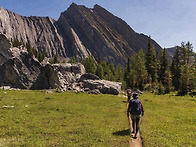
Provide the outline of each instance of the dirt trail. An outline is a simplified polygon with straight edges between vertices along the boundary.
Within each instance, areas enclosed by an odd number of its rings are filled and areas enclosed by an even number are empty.
[[[140,134],[140,132],[138,132],[136,140],[134,137],[134,134],[131,134],[129,143],[130,145],[130,147],[142,147],[142,142]],[[130,118],[129,117],[130,125],[131,130],[129,131],[134,130],[132,128],[132,124],[131,126],[132,122]]]
[[[142,142],[140,134],[140,130],[137,135],[137,137],[135,140],[134,135],[135,134],[130,134],[130,142],[129,140],[130,147],[142,147]],[[130,116],[129,118],[129,122],[130,128],[129,126],[130,130],[131,128],[130,133],[132,129],[133,131],[132,127],[131,123],[132,124],[131,118],[130,120]],[[127,96],[123,95],[117,95],[120,97],[126,98],[127,100]],[[128,103],[127,106],[128,108]]]

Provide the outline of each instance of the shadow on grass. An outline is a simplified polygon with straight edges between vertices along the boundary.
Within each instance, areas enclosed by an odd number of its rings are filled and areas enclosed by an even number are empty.
[[[129,136],[130,134],[130,129],[126,129],[128,130],[123,130],[112,133],[113,135],[118,136]]]
[[[124,103],[129,103],[126,101],[121,101]]]

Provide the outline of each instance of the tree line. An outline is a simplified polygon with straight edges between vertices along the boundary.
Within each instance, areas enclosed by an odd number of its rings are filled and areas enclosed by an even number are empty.
[[[170,61],[166,52],[166,49],[162,49],[160,54],[155,52],[155,47],[151,42],[151,38],[149,37],[147,48],[148,48],[145,54],[142,49],[133,57],[127,59],[127,64],[124,68],[119,64],[116,68],[113,63],[109,63],[100,59],[96,62],[92,55],[87,58],[83,59],[81,63],[85,66],[87,73],[95,74],[102,79],[119,82],[122,82],[123,86],[123,89],[129,87],[133,89],[136,88],[143,90],[155,91],[159,94],[165,94],[175,90],[180,95],[185,95],[189,92],[193,92],[196,88],[196,65],[195,54],[193,51],[193,45],[189,42],[182,42],[180,47],[177,47],[176,51],[171,61]]]

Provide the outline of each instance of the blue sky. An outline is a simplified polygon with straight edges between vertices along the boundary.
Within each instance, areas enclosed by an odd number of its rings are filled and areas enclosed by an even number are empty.
[[[74,2],[79,5],[85,5],[86,7],[93,8],[94,4],[98,4],[106,9],[110,12],[126,21],[136,32],[146,34],[144,35],[149,35],[156,41],[164,48],[180,45],[182,41],[189,41],[193,44],[195,53],[196,51],[196,0],[111,0],[113,1],[105,0],[44,0],[0,0],[0,6],[7,9],[20,15],[27,16],[48,16],[56,20],[59,18],[61,12],[65,11],[70,6],[72,2]]]

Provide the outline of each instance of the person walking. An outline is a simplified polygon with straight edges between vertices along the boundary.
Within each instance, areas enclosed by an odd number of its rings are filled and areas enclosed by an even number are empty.
[[[132,132],[134,135],[135,133],[134,138],[137,138],[137,134],[139,130],[139,123],[141,116],[145,115],[144,114],[144,110],[142,102],[138,99],[138,95],[137,93],[133,93],[133,99],[130,100],[128,104],[127,115],[128,118],[130,113],[131,116],[132,124],[133,131]]]
[[[129,102],[131,98],[132,94],[132,91],[129,87],[126,91],[127,95],[127,99],[128,97],[127,101]]]

